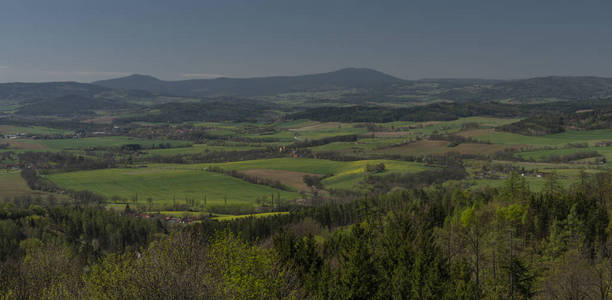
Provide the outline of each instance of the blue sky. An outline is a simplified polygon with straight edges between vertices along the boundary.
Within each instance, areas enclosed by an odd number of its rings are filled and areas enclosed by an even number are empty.
[[[222,76],[241,77],[302,74],[328,71],[345,67],[369,67],[406,79],[451,77],[472,78],[519,78],[550,75],[592,75],[612,77],[612,1],[519,0],[509,1],[484,0],[374,1],[311,0],[305,1],[277,0],[218,1],[194,0],[38,0],[2,0],[0,4],[0,82],[18,81],[97,80],[135,73],[148,74],[164,79],[174,80]]]

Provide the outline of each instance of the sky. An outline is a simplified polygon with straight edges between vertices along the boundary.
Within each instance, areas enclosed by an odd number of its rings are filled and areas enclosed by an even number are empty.
[[[572,0],[430,0],[426,1],[262,0],[120,0],[1,0],[0,5],[0,82],[28,81],[76,81],[87,82],[138,73],[151,75],[167,80],[221,77],[250,77],[303,74],[325,72],[347,67],[367,67],[406,79],[435,78],[522,78],[553,75],[588,75],[612,77],[612,1]]]

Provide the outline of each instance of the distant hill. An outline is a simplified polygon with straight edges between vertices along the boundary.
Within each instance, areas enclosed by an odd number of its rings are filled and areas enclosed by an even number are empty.
[[[56,115],[63,116],[86,115],[94,114],[93,110],[102,110],[111,111],[121,109],[138,107],[134,105],[114,100],[76,95],[67,95],[57,98],[39,101],[38,102],[25,105],[18,109],[17,114],[24,115]]]
[[[205,96],[259,96],[293,92],[334,90],[335,89],[370,88],[379,88],[405,82],[404,80],[374,70],[363,68],[345,68],[337,71],[317,74],[294,76],[281,76],[254,78],[229,78],[201,79],[177,81],[163,81],[153,77],[144,75],[133,75],[121,78],[94,82],[93,84],[114,89],[127,89],[144,90],[167,95],[200,97]]]
[[[198,102],[177,103],[177,102],[159,104],[151,107],[142,113],[122,118],[115,120],[118,122],[132,122],[136,121],[153,122],[169,122],[176,123],[194,121],[210,121],[214,122],[229,121],[257,121],[264,120],[277,114],[273,110],[278,109],[277,105],[262,101],[251,99],[241,99],[235,98],[221,97],[219,98],[209,98],[203,99]]]
[[[114,89],[136,90],[153,91],[159,92],[164,89],[167,82],[163,81],[152,76],[138,74],[134,74],[129,76],[113,79],[99,81],[92,83],[96,85]]]
[[[538,136],[559,133],[569,130],[585,130],[608,129],[612,128],[612,107],[606,107],[568,112],[551,112],[546,114],[542,114],[523,119],[517,122],[498,127],[498,130],[532,136]]]
[[[85,96],[89,97],[102,92],[109,90],[109,88],[91,84],[72,82],[49,82],[47,83],[4,83],[0,84],[0,100],[27,101],[32,101],[56,98],[69,95]]]
[[[554,76],[515,80],[451,79],[426,79],[415,81],[407,81],[371,69],[359,68],[348,68],[332,72],[297,76],[281,76],[254,78],[224,78],[175,81],[165,81],[146,75],[133,75],[125,77],[95,82],[93,84],[114,89],[146,91],[163,95],[190,97],[231,96],[247,97],[273,95],[284,93],[356,89],[360,90],[342,101],[352,103],[383,100],[392,95],[413,94],[423,93],[428,85],[430,89],[428,93],[429,100],[442,99],[461,102],[510,100],[520,102],[529,102],[547,99],[572,100],[594,99],[612,97],[612,78],[590,77],[572,77]]]
[[[607,97],[612,95],[612,78],[590,77],[569,77],[552,76],[548,77],[541,77],[522,80],[506,81],[498,83],[494,87],[507,97],[522,98],[547,98],[570,99],[578,100],[599,97]]]
[[[369,122],[382,123],[398,121],[409,121],[418,122],[429,121],[454,120],[462,117],[479,116],[510,117],[514,117],[524,114],[524,106],[498,103],[444,103],[443,102],[424,105],[418,105],[410,107],[366,106],[361,105],[340,107],[334,106],[320,107],[310,108],[303,111],[287,115],[287,118],[295,120],[306,119],[323,122]]]
[[[340,92],[328,97],[326,93],[319,93],[308,99],[311,95],[291,96],[295,99],[302,97],[312,104],[323,103],[361,104],[407,102],[423,102],[445,100],[456,102],[475,102],[504,101],[519,103],[547,102],[551,100],[573,100],[578,101],[604,99],[612,99],[612,78],[592,77],[588,76],[578,77],[551,76],[517,80],[449,79],[427,79],[410,81],[397,78],[371,69],[361,68],[347,68],[331,72],[296,76],[280,76],[253,78],[230,78],[200,79],[176,81],[164,81],[151,76],[137,74],[120,78],[98,81],[91,84],[71,82],[27,83],[8,83],[0,84],[0,101],[28,103],[53,99],[69,95],[156,104],[172,98],[158,96],[173,96],[189,98],[224,97],[251,98],[261,96],[271,96],[286,93],[333,91]]]
[[[582,100],[604,98],[612,97],[612,78],[592,77],[593,76],[575,77],[550,76],[548,77],[540,77],[528,79],[499,81],[485,85],[480,84],[452,89],[442,92],[439,96],[444,99],[462,102],[469,101],[478,101],[513,100],[520,102],[526,102],[545,99],[576,100]]]

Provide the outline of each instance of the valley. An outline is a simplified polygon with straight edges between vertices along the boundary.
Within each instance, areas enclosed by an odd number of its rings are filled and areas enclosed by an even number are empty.
[[[13,234],[0,249],[0,259],[28,251],[29,243],[58,240],[78,258],[90,260],[78,265],[94,267],[93,275],[75,269],[76,291],[106,295],[92,276],[113,277],[99,270],[107,265],[122,271],[114,255],[144,248],[144,259],[159,259],[156,246],[175,250],[178,256],[194,249],[208,248],[207,257],[256,251],[255,257],[266,266],[250,271],[260,276],[274,270],[273,262],[306,283],[290,290],[319,298],[323,284],[329,284],[331,290],[347,291],[352,288],[337,280],[360,255],[382,257],[380,261],[361,261],[355,270],[367,272],[361,284],[376,281],[372,276],[383,273],[397,281],[406,276],[388,273],[385,260],[396,260],[405,268],[439,268],[442,275],[428,274],[429,282],[447,282],[451,293],[473,295],[473,291],[462,291],[460,276],[445,269],[476,266],[475,257],[487,257],[482,274],[470,268],[468,282],[483,291],[506,288],[505,280],[474,283],[474,278],[507,267],[509,260],[497,258],[498,245],[518,253],[514,261],[525,269],[511,271],[518,277],[534,273],[524,283],[556,284],[551,272],[567,266],[553,244],[559,231],[569,237],[569,221],[592,227],[571,227],[585,239],[602,239],[608,225],[612,159],[612,82],[607,79],[546,77],[514,81],[458,80],[403,80],[372,70],[351,68],[328,73],[291,77],[166,81],[139,75],[88,84],[64,83],[0,84],[0,209],[4,230]],[[436,257],[439,261],[424,261],[420,267],[398,257]],[[585,240],[576,249],[600,250],[603,244]],[[469,246],[473,238],[486,240],[486,253]],[[394,253],[390,241],[404,247],[409,254]],[[372,289],[387,296],[389,291],[379,281]],[[146,260],[123,258],[129,264],[149,264]],[[572,86],[571,93],[559,94],[560,84]],[[279,286],[291,285],[286,277],[275,277]],[[141,283],[136,270],[127,281]],[[218,281],[230,285],[236,274]],[[507,231],[522,237],[505,238]],[[527,257],[539,257],[527,266]],[[231,265],[246,266],[232,258]],[[257,292],[269,295],[267,288]]]

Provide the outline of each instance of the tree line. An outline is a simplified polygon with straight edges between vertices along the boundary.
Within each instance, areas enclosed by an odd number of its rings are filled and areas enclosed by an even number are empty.
[[[572,187],[561,187],[557,174],[550,174],[540,192],[532,191],[524,176],[513,172],[501,188],[466,189],[461,183],[393,189],[387,192],[371,192],[352,202],[297,208],[289,214],[260,218],[253,217],[221,222],[210,220],[187,226],[169,226],[160,221],[134,217],[96,207],[28,205],[24,202],[0,204],[1,251],[0,294],[8,298],[70,298],[149,299],[153,298],[278,299],[292,298],[309,299],[531,299],[557,299],[606,298],[612,286],[612,261],[608,229],[610,221],[608,210],[612,202],[612,177],[610,173],[584,174]]]

